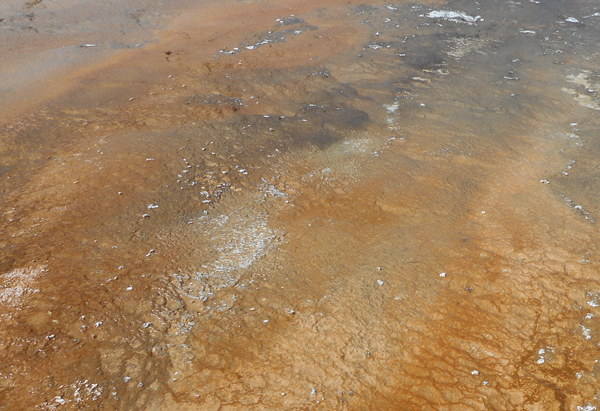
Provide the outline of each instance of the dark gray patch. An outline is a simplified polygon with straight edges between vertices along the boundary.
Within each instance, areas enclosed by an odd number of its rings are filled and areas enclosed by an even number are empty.
[[[321,127],[328,126],[332,126],[337,129],[344,128],[353,129],[362,127],[369,122],[369,117],[367,113],[353,108],[354,107],[335,107],[311,104],[309,104],[304,106],[298,115],[306,118],[313,123],[320,123]]]
[[[357,99],[365,101],[373,101],[372,97],[367,97],[360,94],[355,88],[348,84],[338,84],[339,88],[337,87],[332,90],[329,94],[335,94],[337,98],[343,97],[347,99]]]
[[[404,61],[406,65],[412,68],[420,70],[427,69],[435,69],[444,65],[445,61],[445,56],[440,49],[440,43],[436,44],[420,44],[415,47],[415,43],[411,44],[410,53],[406,53],[407,55],[403,61]]]
[[[293,135],[292,138],[295,143],[306,144],[311,144],[317,147],[322,150],[330,146],[341,139],[341,135],[330,131],[320,131],[315,133],[298,133]]]

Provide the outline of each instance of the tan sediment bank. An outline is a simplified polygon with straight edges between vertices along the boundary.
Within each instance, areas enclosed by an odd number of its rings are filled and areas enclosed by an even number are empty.
[[[231,2],[199,4],[113,6],[94,36],[69,37],[73,62],[54,70],[44,60],[30,85],[19,70],[57,47],[63,35],[52,24],[51,3],[32,20],[26,15],[44,2],[13,11],[10,52],[19,54],[18,16],[39,32],[37,37],[24,30],[22,59],[0,65],[16,75],[0,84],[10,94],[3,96],[0,179],[2,221],[0,239],[0,409],[283,410],[314,409],[367,410],[593,410],[598,404],[600,278],[598,272],[597,106],[598,23],[593,3],[401,3],[329,1]]]

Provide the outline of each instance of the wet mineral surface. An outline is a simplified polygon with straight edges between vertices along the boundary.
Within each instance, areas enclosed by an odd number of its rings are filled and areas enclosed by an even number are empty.
[[[594,411],[600,406],[600,235],[595,221],[600,214],[600,4],[591,0],[382,2],[325,0],[127,1],[92,3],[81,0],[8,0],[0,10],[0,410],[532,410]]]

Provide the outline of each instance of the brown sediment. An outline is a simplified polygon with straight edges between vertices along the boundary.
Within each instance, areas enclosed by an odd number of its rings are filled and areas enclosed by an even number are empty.
[[[597,112],[579,96],[595,97],[596,23],[568,27],[567,14],[592,15],[592,2],[580,1],[567,12],[560,3],[489,5],[430,3],[260,2],[211,3],[186,10],[159,30],[156,44],[115,52],[42,87],[34,106],[25,94],[12,96],[18,104],[2,110],[2,219],[0,247],[0,409],[75,409],[218,410],[239,409],[592,410],[598,406],[598,307],[600,303],[597,249]],[[485,17],[475,25],[426,18],[430,8],[458,10]],[[580,36],[566,49],[563,36]],[[538,35],[518,34],[524,28],[534,28]],[[586,82],[568,81],[583,72]]]

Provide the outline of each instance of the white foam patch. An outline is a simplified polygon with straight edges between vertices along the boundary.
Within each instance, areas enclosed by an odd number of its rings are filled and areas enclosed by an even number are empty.
[[[587,70],[581,70],[581,72],[576,75],[569,75],[566,77],[567,81],[575,86],[575,89],[564,87],[560,90],[566,93],[572,95],[576,102],[581,105],[596,110],[600,110],[600,106],[596,100],[597,95],[596,91],[600,89],[600,83],[592,83],[591,77],[593,76],[593,73]],[[581,88],[585,89],[585,91],[581,92]]]
[[[600,306],[600,292],[592,293],[594,292],[589,292],[588,291],[587,296],[590,300],[586,303],[592,307],[596,307]]]
[[[458,23],[465,23],[471,25],[476,24],[477,20],[481,20],[481,16],[471,16],[464,12],[458,11],[446,10],[430,11],[425,17],[436,19],[441,19]]]
[[[248,268],[259,258],[264,256],[270,244],[275,237],[274,231],[268,228],[268,221],[265,215],[259,214],[250,217],[249,221],[240,215],[222,216],[212,221],[215,225],[212,239],[217,246],[220,256],[213,264],[214,269],[219,272],[225,273]]]
[[[287,194],[279,190],[273,185],[269,183],[263,178],[262,179],[262,180],[264,184],[260,184],[258,187],[260,190],[264,192],[266,196],[271,195],[272,197],[279,198],[287,197]]]
[[[207,217],[201,218],[200,224],[216,256],[210,263],[203,265],[203,269],[190,275],[173,274],[178,283],[178,288],[189,297],[205,301],[214,296],[214,292],[222,288],[235,286],[244,270],[249,268],[258,260],[268,254],[276,245],[274,241],[279,235],[277,230],[269,227],[268,214],[257,207],[250,209],[241,208],[227,215],[223,214],[212,218]],[[274,197],[280,197],[278,189],[274,194],[267,186],[266,190]]]
[[[367,138],[360,138],[362,139],[348,140],[343,143],[344,152],[347,154],[351,154],[366,153],[372,151],[374,148],[373,142]]]
[[[29,294],[31,294],[41,291],[38,289],[34,289],[33,286],[37,277],[44,272],[44,267],[31,267],[27,268],[14,269],[10,272],[0,275],[0,304],[16,307],[20,306],[24,297]]]
[[[56,395],[52,400],[39,404],[36,408],[51,410],[64,409],[59,407],[67,403],[73,403],[78,408],[82,407],[87,408],[91,401],[97,401],[101,399],[104,388],[98,384],[90,382],[89,380],[81,380],[65,386],[61,386],[61,395]]]
[[[592,334],[591,330],[580,324],[578,325],[581,327],[583,335],[586,338],[584,339],[588,339],[588,340],[592,338]]]
[[[396,102],[392,104],[384,104],[384,106],[389,113],[395,113],[399,108],[399,104]]]
[[[459,59],[473,52],[477,52],[486,54],[479,50],[483,48],[489,43],[486,40],[478,38],[464,38],[455,38],[446,41],[452,43],[451,50],[447,52],[447,54],[457,59]]]

